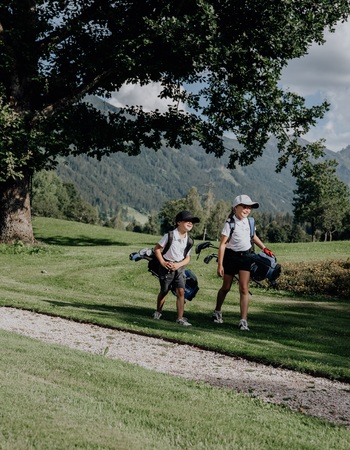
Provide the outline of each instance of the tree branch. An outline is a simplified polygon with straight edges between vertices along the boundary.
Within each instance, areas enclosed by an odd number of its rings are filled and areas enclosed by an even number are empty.
[[[74,103],[81,99],[82,97],[88,93],[102,80],[106,78],[111,75],[115,71],[111,69],[100,74],[94,78],[91,82],[86,84],[72,94],[61,99],[56,102],[49,105],[34,115],[31,121],[31,125],[35,125],[44,120],[53,116],[57,112]]]
[[[65,26],[58,28],[47,36],[37,41],[39,46],[47,48],[51,45],[56,45],[58,40],[60,42],[71,36],[71,30],[78,28],[79,24],[84,23],[89,19],[93,20],[92,19],[96,17],[96,4],[92,4],[88,6],[83,5],[84,7],[79,14],[70,18],[64,22]]]

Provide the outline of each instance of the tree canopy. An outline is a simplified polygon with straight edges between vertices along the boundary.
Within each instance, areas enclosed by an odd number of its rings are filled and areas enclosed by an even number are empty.
[[[338,20],[346,20],[350,11],[349,1],[279,0],[188,0],[179,2],[156,0],[56,0],[9,0],[0,4],[0,207],[0,239],[10,239],[22,232],[8,229],[15,220],[15,214],[9,215],[15,195],[18,211],[29,210],[26,195],[28,180],[34,171],[52,166],[58,156],[83,153],[97,157],[117,151],[137,155],[143,146],[158,150],[164,142],[172,148],[198,141],[206,151],[221,157],[226,150],[230,153],[230,168],[238,164],[249,164],[262,154],[269,135],[275,135],[279,143],[280,157],[277,168],[283,167],[289,158],[314,149],[299,147],[297,138],[307,132],[329,107],[327,103],[307,108],[303,98],[279,87],[281,71],[291,59],[304,55],[312,42],[323,43],[325,28],[333,30]],[[93,106],[83,101],[87,93],[107,98],[126,83],[148,84],[155,81],[161,85],[161,97],[169,100],[168,111],[145,111],[141,105],[131,105],[115,113],[98,112]],[[223,136],[228,130],[236,134],[240,147],[225,149]]]
[[[350,206],[349,201],[350,192],[348,186],[338,179],[336,172],[336,168],[338,164],[335,160],[325,160],[327,161],[313,163],[309,161],[304,162],[300,167],[296,175],[297,186],[293,203],[294,207],[294,214],[297,221],[302,222],[309,222],[311,226],[311,233],[314,241],[316,230],[319,230],[324,233],[324,240],[332,240],[332,234],[336,231],[340,231],[342,227],[344,217],[349,211]]]
[[[59,178],[55,172],[44,170],[34,174],[32,181],[32,213],[39,216],[70,220],[93,224],[98,224],[100,220],[95,208],[82,198],[74,184],[70,183],[65,183]]]

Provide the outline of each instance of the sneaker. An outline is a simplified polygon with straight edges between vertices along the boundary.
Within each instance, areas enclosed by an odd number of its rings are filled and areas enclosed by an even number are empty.
[[[160,312],[156,311],[153,313],[153,319],[155,319],[159,320],[161,318],[162,314]]]
[[[222,324],[223,322],[222,313],[223,312],[214,310],[212,314],[212,317],[215,323],[219,323]]]
[[[183,318],[182,319],[178,319],[177,318],[176,323],[183,326],[191,326],[193,325],[186,320],[188,319]]]
[[[238,325],[238,328],[243,331],[249,331],[249,329],[247,321],[243,319],[241,319]]]

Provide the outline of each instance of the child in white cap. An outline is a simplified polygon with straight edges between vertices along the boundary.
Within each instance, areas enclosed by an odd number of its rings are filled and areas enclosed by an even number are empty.
[[[215,323],[223,323],[221,308],[227,295],[231,288],[234,277],[238,274],[240,299],[240,311],[241,317],[238,326],[241,331],[249,331],[247,319],[248,314],[249,294],[250,269],[252,262],[250,257],[253,243],[263,250],[267,255],[272,256],[272,252],[265,247],[254,231],[252,242],[251,239],[251,233],[248,218],[252,208],[259,208],[259,203],[253,202],[248,195],[239,195],[234,199],[230,215],[223,228],[218,253],[218,265],[217,270],[218,276],[223,277],[223,283],[218,292],[215,310],[213,312],[213,318]],[[231,234],[231,227],[230,222],[234,221],[234,230]]]

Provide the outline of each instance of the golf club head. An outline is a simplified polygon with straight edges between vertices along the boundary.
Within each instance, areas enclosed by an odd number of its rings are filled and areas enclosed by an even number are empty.
[[[214,256],[215,255],[209,255],[204,258],[204,263],[209,264],[212,259]]]
[[[210,247],[211,246],[211,242],[204,242],[202,243],[197,245],[195,249],[195,253],[198,254],[200,254],[201,251],[205,249]]]
[[[142,259],[142,258],[139,253],[140,252],[134,252],[129,255],[129,259],[133,261],[138,261]]]

